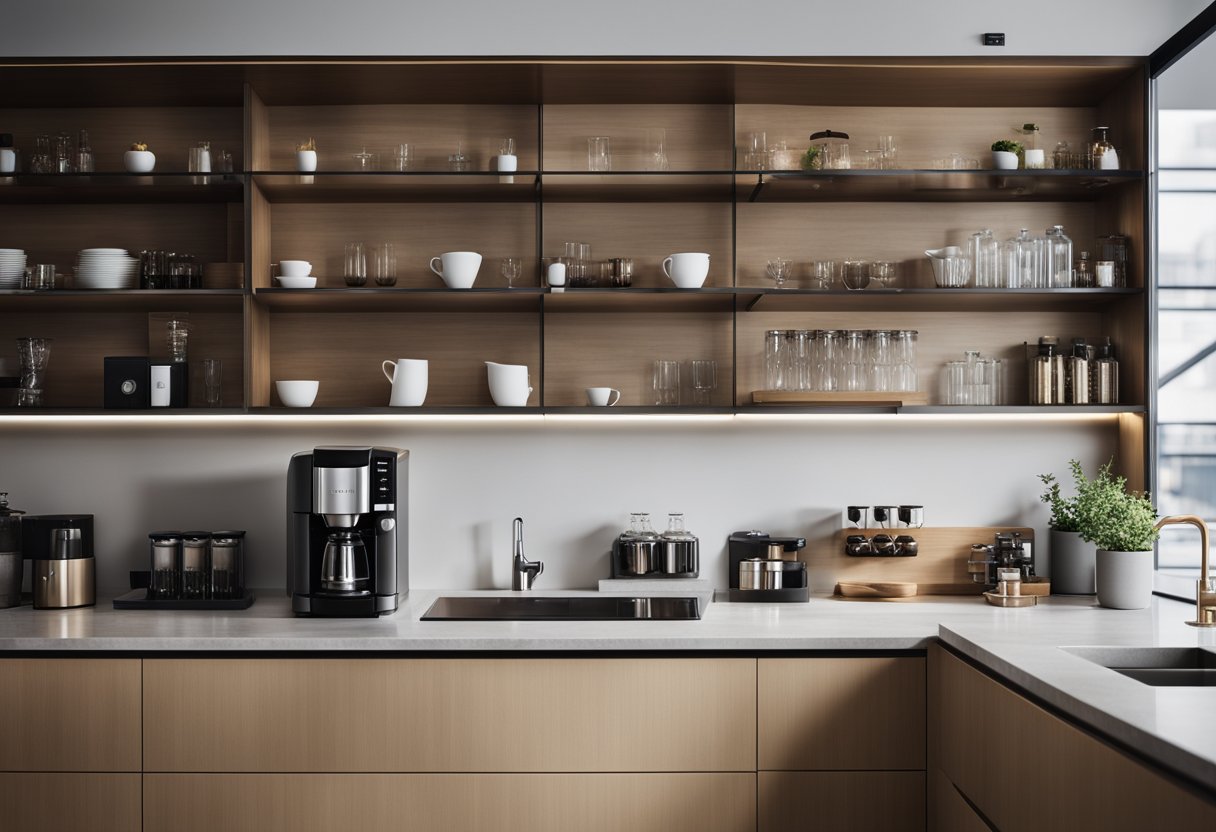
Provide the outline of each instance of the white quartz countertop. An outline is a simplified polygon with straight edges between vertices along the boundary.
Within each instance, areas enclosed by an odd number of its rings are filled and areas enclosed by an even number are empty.
[[[1199,648],[1216,653],[1216,631],[1187,627],[1184,622],[1194,616],[1194,606],[1159,598],[1148,611],[1102,610],[1089,598],[1049,598],[1031,609],[1000,609],[975,597],[934,597],[892,602],[851,601],[818,595],[806,604],[707,604],[700,621],[511,622],[424,622],[419,619],[438,595],[511,595],[507,592],[414,590],[396,614],[378,619],[295,618],[281,594],[261,594],[252,608],[241,612],[183,612],[113,611],[107,599],[91,609],[35,612],[29,606],[0,611],[0,651],[29,653],[110,652],[149,654],[204,652],[352,653],[529,652],[589,652],[899,650],[925,648],[936,638],[1080,722],[1162,764],[1216,790],[1216,687],[1168,688],[1147,686],[1074,654],[1068,648],[1172,647]],[[548,591],[534,595],[590,595],[594,592]]]

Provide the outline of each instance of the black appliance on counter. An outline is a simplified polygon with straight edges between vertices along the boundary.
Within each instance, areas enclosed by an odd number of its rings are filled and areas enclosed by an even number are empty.
[[[797,553],[806,547],[806,539],[802,537],[775,537],[760,531],[737,531],[728,537],[729,601],[737,602],[807,602],[810,596],[809,579],[805,562],[798,559]]]
[[[340,617],[369,617],[396,612],[402,595],[408,594],[407,471],[408,451],[393,448],[330,446],[295,454],[290,461],[287,486],[287,587],[295,614]]]

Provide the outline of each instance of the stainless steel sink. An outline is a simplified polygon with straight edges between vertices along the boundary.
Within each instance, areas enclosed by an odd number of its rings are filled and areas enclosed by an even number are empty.
[[[437,599],[422,617],[423,621],[501,620],[599,621],[604,620],[700,620],[698,599],[694,597],[608,597],[586,596],[560,597],[492,597],[444,596]]]
[[[1133,648],[1068,648],[1068,652],[1150,686],[1183,687],[1216,687],[1216,652],[1195,648]]]

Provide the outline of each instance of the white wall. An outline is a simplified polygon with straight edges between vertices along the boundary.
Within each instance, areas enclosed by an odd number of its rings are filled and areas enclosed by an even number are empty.
[[[263,55],[786,55],[1147,55],[1207,5],[1208,0],[1019,0],[1015,2],[968,0],[837,2],[794,0],[751,3],[716,0],[548,0],[431,0],[422,3],[393,0],[117,0],[41,0],[8,3],[0,31],[0,56]],[[980,46],[981,32],[1005,31],[1008,45],[1004,49]]]
[[[1165,110],[1216,110],[1216,36],[1209,36],[1206,40],[1168,69],[1158,78],[1157,99],[1159,108]]]
[[[37,428],[0,425],[0,481],[14,507],[37,513],[95,513],[100,580],[107,587],[125,586],[127,570],[146,568],[148,530],[245,528],[248,534],[251,584],[282,587],[285,549],[285,473],[290,454],[322,444],[384,443],[410,449],[411,574],[414,588],[509,587],[510,523],[516,515],[524,517],[527,554],[546,562],[540,588],[590,587],[609,574],[608,548],[633,511],[685,511],[688,527],[703,540],[703,573],[726,586],[725,539],[731,531],[750,528],[817,538],[836,529],[845,504],[923,504],[931,525],[1029,524],[1043,531],[1046,522],[1036,472],[1066,473],[1066,461],[1074,455],[1091,467],[1113,454],[1113,424],[993,421],[975,422],[890,415],[790,421],[741,417],[677,422],[537,419],[500,425],[488,420],[346,427],[275,423],[262,427],[109,426]]]

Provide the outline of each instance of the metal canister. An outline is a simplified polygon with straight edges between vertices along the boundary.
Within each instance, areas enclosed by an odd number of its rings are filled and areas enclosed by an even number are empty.
[[[215,599],[238,599],[244,595],[244,556],[243,552],[245,531],[240,530],[213,531],[210,549],[210,583],[211,597]]]
[[[783,583],[784,561],[755,558],[740,560],[739,567],[739,588],[745,590],[782,589]]]
[[[181,595],[182,599],[202,599],[208,597],[209,551],[212,536],[210,532],[202,531],[187,531],[182,534],[182,574]]]
[[[157,531],[149,533],[150,570],[149,598],[167,600],[181,598],[182,561],[183,557],[181,533],[176,531]]]

